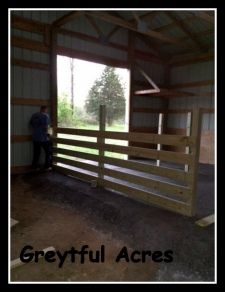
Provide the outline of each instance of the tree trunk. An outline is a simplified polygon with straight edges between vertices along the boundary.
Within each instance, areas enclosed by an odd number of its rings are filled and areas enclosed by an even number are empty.
[[[74,59],[70,59],[70,63],[71,75],[71,105],[72,113],[74,113]]]

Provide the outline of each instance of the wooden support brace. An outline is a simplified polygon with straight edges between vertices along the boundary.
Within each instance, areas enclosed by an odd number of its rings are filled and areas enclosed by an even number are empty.
[[[100,105],[100,110],[99,115],[100,113],[100,117],[99,121],[100,121],[99,127],[100,133],[103,133],[105,131],[106,113],[106,109],[105,105]],[[98,136],[97,141],[102,147],[99,150],[99,157],[102,158],[104,157],[104,153],[103,146],[105,142],[105,138],[99,137]],[[100,162],[98,163],[99,167],[99,171],[98,175],[99,179],[104,179],[104,175],[103,173],[104,167],[104,163]]]
[[[210,215],[201,219],[200,219],[195,222],[196,224],[202,227],[206,227],[210,225],[215,222],[214,214],[213,214],[211,215]]]

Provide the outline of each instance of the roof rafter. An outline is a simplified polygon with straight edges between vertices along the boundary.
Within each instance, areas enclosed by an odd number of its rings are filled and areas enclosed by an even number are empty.
[[[127,21],[115,16],[113,16],[106,12],[91,12],[85,11],[85,14],[88,14],[111,23],[115,24],[128,29],[131,30],[141,33],[148,36],[165,42],[174,43],[178,45],[183,44],[175,38],[164,35],[158,32],[151,30],[144,31],[146,30],[144,30],[140,31],[135,24],[133,24],[128,21]]]
[[[73,11],[71,12],[70,12],[56,20],[52,23],[53,28],[54,27],[58,27],[57,28],[62,26],[68,22],[82,15],[84,13],[81,11]]]
[[[172,21],[173,19],[173,21],[193,42],[200,50],[204,50],[205,49],[203,45],[199,40],[198,38],[194,36],[188,28],[181,22],[179,22],[179,18],[177,18],[177,16],[172,12],[165,11],[165,13]]]

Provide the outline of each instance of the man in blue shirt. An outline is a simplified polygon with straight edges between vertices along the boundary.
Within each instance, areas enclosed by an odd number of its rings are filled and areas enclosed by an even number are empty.
[[[48,129],[48,128],[50,124],[50,119],[48,114],[47,113],[47,106],[41,106],[40,111],[41,112],[34,113],[31,118],[30,120],[30,124],[32,128],[33,152],[33,157],[32,168],[37,169],[38,167],[38,163],[41,151],[42,147],[45,153],[45,169],[51,168],[52,164],[52,159],[51,142],[49,138]]]

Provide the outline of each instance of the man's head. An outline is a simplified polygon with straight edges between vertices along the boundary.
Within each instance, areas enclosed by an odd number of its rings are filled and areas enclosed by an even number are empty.
[[[46,105],[42,105],[40,108],[40,112],[46,113],[47,111],[47,106]]]

